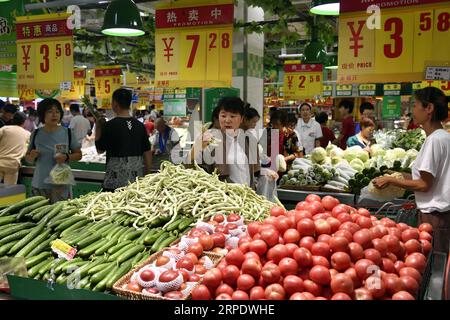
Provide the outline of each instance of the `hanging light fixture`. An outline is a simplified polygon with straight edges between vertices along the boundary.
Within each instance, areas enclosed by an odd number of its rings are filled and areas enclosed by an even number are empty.
[[[316,63],[327,64],[328,58],[326,50],[325,52],[325,47],[323,43],[318,39],[318,31],[316,26],[312,26],[311,35],[311,41],[306,46],[304,50],[304,63]]]
[[[136,36],[140,36],[145,34],[142,21],[139,10],[136,5],[132,0],[115,0],[109,4],[105,13],[103,25],[102,29],[102,33],[107,35],[114,36],[131,37]]]
[[[340,2],[336,0],[313,0],[312,5],[310,12],[317,15],[339,15],[340,9]]]
[[[329,61],[327,67],[326,65],[325,69],[331,69],[333,70],[338,69],[338,59],[337,55],[333,55],[329,57]]]

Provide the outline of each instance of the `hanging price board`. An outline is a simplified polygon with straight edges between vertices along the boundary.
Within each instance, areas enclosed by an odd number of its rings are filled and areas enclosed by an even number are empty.
[[[362,84],[360,85],[359,86],[359,95],[362,96],[375,96],[376,94],[376,84]]]
[[[74,80],[71,84],[71,88],[69,90],[65,90],[61,91],[61,96],[63,99],[72,100],[76,100],[80,99],[84,96],[85,92],[85,87],[86,71],[84,70],[74,70]]]
[[[353,89],[352,85],[336,85],[336,96],[339,97],[348,97],[352,96],[352,89]]]
[[[232,80],[232,45],[234,5],[231,0],[222,0],[213,5],[202,5],[196,4],[192,1],[179,1],[168,6],[164,5],[159,6],[156,11],[155,56],[155,81],[157,87],[230,87]]]
[[[66,23],[69,14],[49,14],[43,15],[16,17],[17,43],[17,81],[19,89],[59,89],[62,82],[73,82],[73,34],[72,30],[68,29]]]
[[[437,88],[441,90],[448,96],[450,95],[450,81],[421,81],[423,82],[413,83],[413,86],[412,84],[413,91],[425,88],[426,87],[432,86]]]
[[[428,66],[437,66],[441,67],[450,65],[450,12],[449,7],[450,1],[436,0],[407,0],[403,1],[381,0],[375,2],[362,0],[347,0],[341,2],[339,21],[339,56],[338,83],[386,82],[386,80],[399,82],[418,81],[425,79],[425,73]],[[367,7],[376,3],[380,8],[380,25],[372,25],[373,20],[366,12]]]
[[[323,85],[322,81],[323,73],[323,66],[320,64],[308,64],[286,63],[284,67],[285,74],[284,77],[284,94],[286,99],[295,99],[312,98],[319,95],[322,95]]]
[[[95,90],[97,99],[100,99],[102,108],[106,108],[107,109],[111,108],[111,100],[113,92],[118,89],[122,87],[121,78],[122,71],[120,66],[108,66],[106,67],[100,67],[96,68],[94,72],[95,78]]]

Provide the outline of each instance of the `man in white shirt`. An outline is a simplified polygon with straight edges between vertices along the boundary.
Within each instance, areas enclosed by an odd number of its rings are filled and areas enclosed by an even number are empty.
[[[304,155],[311,154],[314,148],[320,147],[320,140],[322,137],[322,130],[320,125],[312,116],[312,108],[311,104],[304,102],[298,109],[299,114],[300,112],[300,117],[297,124],[296,131],[299,136],[299,147],[304,149]]]
[[[80,112],[80,106],[77,104],[71,104],[70,106],[70,110],[73,116],[73,117],[70,122],[69,128],[73,129],[74,134],[76,139],[78,143],[82,144],[83,140],[88,134],[91,129],[91,128],[89,120],[83,117]]]

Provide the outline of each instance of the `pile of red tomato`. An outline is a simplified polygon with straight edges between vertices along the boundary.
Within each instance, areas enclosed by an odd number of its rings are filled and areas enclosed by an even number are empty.
[[[293,210],[286,212],[283,208],[277,207],[272,208],[271,215],[262,222],[251,222],[248,226],[247,234],[240,236],[238,247],[230,250],[216,268],[206,271],[201,284],[196,286],[192,292],[192,300],[259,300],[263,299],[274,300],[374,300],[412,300],[416,297],[426,267],[428,254],[431,250],[432,228],[430,224],[423,224],[416,228],[385,218],[379,220],[363,208],[357,209],[341,203],[331,196],[322,197],[311,194]]]

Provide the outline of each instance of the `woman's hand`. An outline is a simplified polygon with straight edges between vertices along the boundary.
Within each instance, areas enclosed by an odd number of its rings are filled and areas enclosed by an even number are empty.
[[[67,154],[57,153],[55,157],[56,162],[61,165],[62,164],[66,162],[67,160],[68,162],[68,156]]]
[[[378,177],[372,180],[373,185],[377,188],[380,189],[381,189],[385,188],[391,184],[392,178],[393,177],[381,176],[383,177]]]
[[[38,158],[40,153],[39,152],[38,150],[34,149],[30,151],[29,156],[29,161],[30,159],[32,163],[33,162]]]

